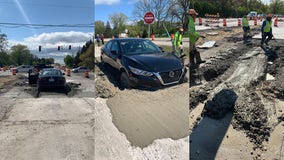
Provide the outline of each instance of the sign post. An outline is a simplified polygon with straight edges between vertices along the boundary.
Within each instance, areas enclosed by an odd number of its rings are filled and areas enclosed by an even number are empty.
[[[154,22],[155,18],[154,14],[152,13],[154,12],[146,12],[144,15],[144,23],[147,24],[148,24],[148,40],[150,37],[150,24],[152,24]]]

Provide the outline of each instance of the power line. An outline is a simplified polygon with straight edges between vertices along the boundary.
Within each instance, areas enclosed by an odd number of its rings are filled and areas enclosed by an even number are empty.
[[[0,26],[11,28],[25,27],[30,28],[38,29],[43,28],[93,28],[94,26],[94,24],[93,23],[87,24],[32,24],[16,23],[0,23]]]

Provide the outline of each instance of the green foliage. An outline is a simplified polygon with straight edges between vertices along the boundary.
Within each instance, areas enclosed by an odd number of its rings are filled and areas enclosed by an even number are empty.
[[[70,55],[67,55],[64,59],[65,65],[69,68],[71,68],[72,67],[74,58]]]
[[[144,29],[142,34],[142,38],[147,38],[148,35],[146,29]]]
[[[5,52],[6,51],[7,43],[7,38],[6,34],[0,34],[0,52]]]
[[[123,33],[126,28],[126,22],[128,18],[125,14],[121,13],[115,13],[111,15],[110,14],[109,18],[113,26],[113,34],[117,34],[117,35],[121,33]]]
[[[13,63],[14,64],[19,66],[20,65],[33,65],[34,57],[34,55],[30,53],[30,51],[27,47],[27,46],[19,44],[17,45],[15,45],[11,47],[11,59]]]
[[[112,30],[109,22],[108,20],[106,25],[104,34],[105,38],[111,38],[112,36]]]
[[[94,69],[94,43],[91,43],[86,50],[86,51],[81,54],[80,57],[81,62],[80,63],[81,66],[85,66],[91,69]]]
[[[96,34],[100,34],[100,35],[105,32],[105,28],[104,23],[103,21],[95,21],[95,36]]]
[[[274,14],[284,14],[284,1],[282,0],[283,1],[279,0],[272,0],[270,4],[270,12]]]

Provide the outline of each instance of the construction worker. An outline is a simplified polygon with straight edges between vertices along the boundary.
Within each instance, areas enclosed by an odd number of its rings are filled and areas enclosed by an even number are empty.
[[[272,38],[273,37],[272,30],[272,26],[271,28],[272,22],[272,16],[273,16],[272,14],[268,14],[265,21],[264,20],[261,28],[262,36],[261,43],[261,47],[263,47],[263,43],[266,43],[264,44],[268,45],[268,43]]]
[[[243,34],[243,38],[244,44],[247,43],[250,35],[249,36],[250,32],[250,29],[249,22],[247,18],[247,14],[246,16],[245,14],[242,20],[242,24],[244,33]]]
[[[178,49],[178,53],[180,57],[181,58],[185,56],[185,55],[183,51],[182,41],[183,37],[183,32],[184,30],[181,26],[178,31],[175,33],[173,41],[174,47],[174,51],[177,51]]]
[[[206,61],[201,60],[200,54],[197,50],[195,45],[200,36],[198,32],[195,29],[195,21],[196,17],[198,14],[194,9],[190,9],[189,12],[190,17],[189,18],[189,31],[190,47],[190,66],[197,64],[203,63]],[[196,59],[196,63],[195,63],[194,59]]]

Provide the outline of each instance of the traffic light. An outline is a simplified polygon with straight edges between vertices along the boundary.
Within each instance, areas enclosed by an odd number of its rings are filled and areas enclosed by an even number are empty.
[[[69,50],[71,50],[71,45],[69,45]]]
[[[58,46],[58,52],[60,50],[60,46]]]
[[[41,45],[39,45],[39,52],[41,52]]]

